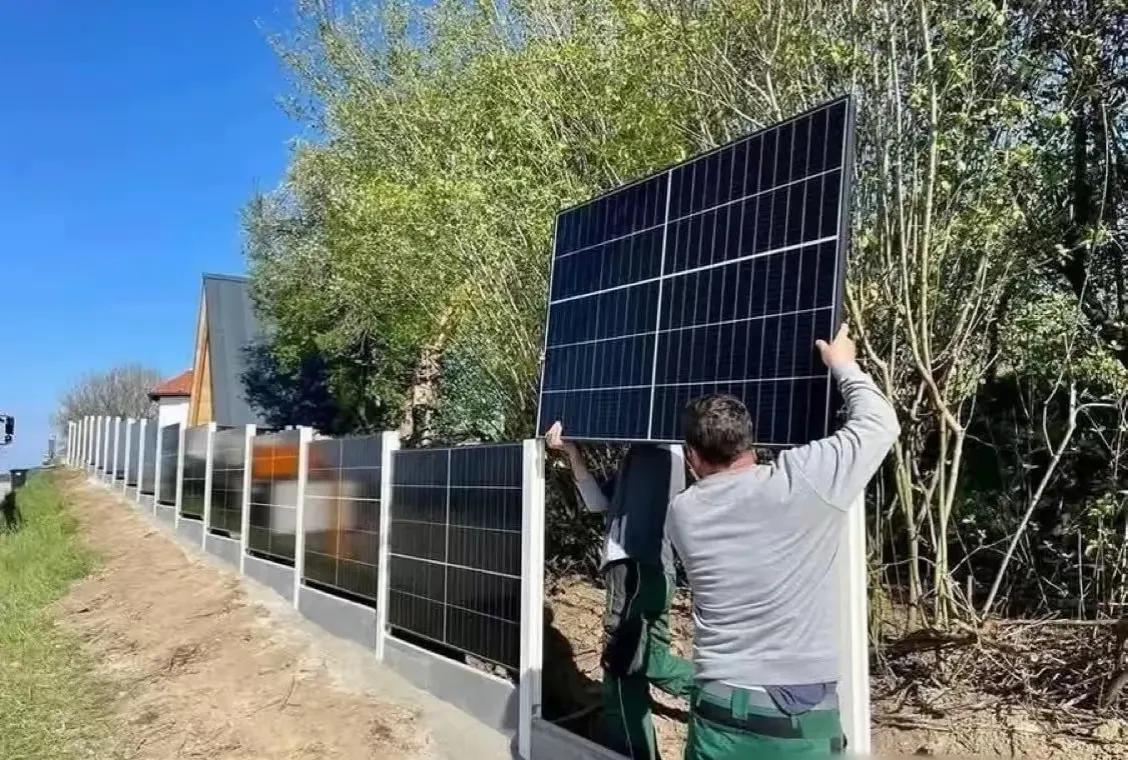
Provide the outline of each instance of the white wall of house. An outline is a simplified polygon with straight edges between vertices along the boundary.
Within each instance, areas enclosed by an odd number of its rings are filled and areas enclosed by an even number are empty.
[[[158,424],[159,428],[178,423],[184,426],[188,418],[189,404],[189,396],[176,396],[174,397],[163,397],[158,400]]]

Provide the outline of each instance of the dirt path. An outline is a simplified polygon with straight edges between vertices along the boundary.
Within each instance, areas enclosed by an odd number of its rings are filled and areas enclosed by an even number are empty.
[[[60,480],[88,543],[105,558],[100,571],[79,583],[59,605],[61,622],[77,631],[88,651],[123,688],[119,696],[124,725],[117,748],[124,758],[281,759],[485,758],[508,757],[506,740],[453,709],[416,690],[376,663],[369,652],[327,636],[298,616],[280,598],[241,581],[237,575],[188,552],[114,495],[74,474]]]

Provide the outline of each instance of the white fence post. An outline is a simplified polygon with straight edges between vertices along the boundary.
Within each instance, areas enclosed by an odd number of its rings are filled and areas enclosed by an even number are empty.
[[[163,444],[163,427],[159,426],[159,419],[157,419],[157,434],[156,441],[154,467],[154,490],[153,511],[155,515],[162,496],[161,491],[162,464]]]
[[[90,468],[90,463],[91,440],[93,433],[92,417],[88,414],[84,419],[84,432],[83,439],[82,464],[84,471],[89,472]]]
[[[111,416],[106,416],[104,428],[103,463],[103,480],[105,480],[105,475],[112,471],[112,464],[109,460],[112,452],[113,430],[113,421],[115,418]]]
[[[123,477],[122,492],[126,493],[128,489],[128,483],[130,471],[130,458],[132,451],[134,434],[134,428],[136,421],[132,418],[126,418],[124,425],[125,432],[124,439],[123,466]]]
[[[114,417],[111,423],[111,451],[109,459],[108,477],[107,481],[111,488],[116,480],[116,466],[121,444],[121,437],[122,417]]]
[[[210,526],[213,471],[214,449],[214,440],[218,425],[214,422],[209,422],[207,426],[207,432],[205,454],[205,473],[203,515],[203,527],[201,541],[201,548],[205,550]]]
[[[92,468],[92,474],[96,475],[100,465],[102,445],[102,432],[104,416],[98,415],[95,421],[95,428],[93,444],[94,444],[94,452]]]
[[[518,754],[526,760],[531,757],[532,720],[539,715],[541,708],[541,678],[543,666],[545,482],[543,440],[531,439],[523,442],[523,458],[521,617],[518,744]]]
[[[867,574],[865,499],[864,493],[850,506],[839,550],[838,566],[840,601],[839,633],[840,637],[839,691],[843,729],[847,737],[848,751],[853,755],[868,756],[871,751],[870,723],[871,719],[869,672]]]
[[[295,513],[294,572],[294,582],[292,603],[295,609],[299,607],[300,593],[304,571],[305,558],[304,553],[305,536],[304,523],[304,504],[308,472],[309,450],[309,444],[313,437],[313,428],[306,426],[300,426],[299,431],[296,505]]]
[[[178,530],[182,501],[184,463],[185,458],[186,431],[187,427],[185,423],[180,423],[178,431],[178,442],[175,487],[175,495],[174,530]]]
[[[381,436],[381,473],[378,563],[377,582],[376,630],[375,651],[378,662],[384,659],[387,634],[388,606],[389,602],[389,549],[394,452],[400,449],[400,438],[397,432],[384,431]]]
[[[108,415],[104,417],[103,436],[101,463],[103,480],[110,468],[109,459],[112,448],[112,436],[113,417]]]
[[[135,499],[138,503],[142,503],[142,493],[145,468],[145,447],[147,427],[149,422],[147,418],[143,418],[138,421],[137,432],[137,442],[138,448],[136,480],[137,484]]]
[[[244,475],[243,479],[241,512],[239,570],[241,574],[245,574],[245,563],[248,547],[248,537],[250,521],[249,513],[251,500],[251,491],[253,479],[253,445],[256,432],[256,424],[247,424],[244,428]]]

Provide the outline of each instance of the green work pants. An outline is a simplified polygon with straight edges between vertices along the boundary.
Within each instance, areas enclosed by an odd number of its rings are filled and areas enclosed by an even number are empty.
[[[607,605],[604,621],[605,645],[602,659],[605,742],[609,747],[634,760],[657,760],[659,756],[651,713],[649,687],[651,683],[670,695],[688,698],[694,687],[692,663],[670,652],[671,636],[668,621],[668,609],[674,593],[674,585],[661,566],[622,560],[606,567]]]
[[[838,709],[816,709],[800,715],[790,716],[773,707],[748,704],[749,692],[736,689],[728,701],[720,700],[702,690],[693,697],[692,713],[685,753],[685,760],[762,760],[828,757],[842,753],[844,744]]]

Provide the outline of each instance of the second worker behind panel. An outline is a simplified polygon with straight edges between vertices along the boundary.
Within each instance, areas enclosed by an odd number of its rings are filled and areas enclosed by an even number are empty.
[[[666,512],[671,498],[685,487],[685,465],[680,446],[636,444],[629,449],[613,481],[601,486],[587,468],[577,445],[563,440],[559,421],[546,433],[546,445],[567,455],[581,497],[588,510],[607,514],[600,567],[606,584],[605,637],[601,662],[604,672],[602,694],[607,745],[633,760],[656,760],[659,756],[650,708],[649,683],[674,696],[688,697],[694,681],[691,663],[671,653],[668,611],[674,590],[674,561],[665,533]]]

